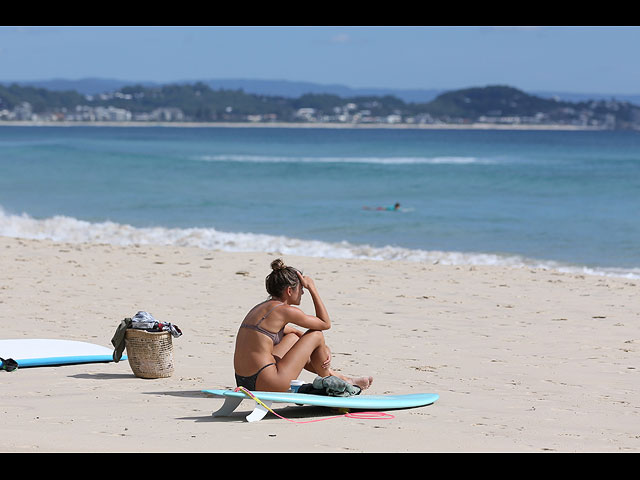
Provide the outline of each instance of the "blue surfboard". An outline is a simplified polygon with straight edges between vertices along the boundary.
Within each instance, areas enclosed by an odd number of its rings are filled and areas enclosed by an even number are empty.
[[[56,339],[2,339],[0,343],[0,357],[6,359],[10,358],[16,361],[19,368],[66,365],[75,364],[113,362],[113,349],[99,345],[79,341]],[[121,358],[126,360],[126,355]]]
[[[282,403],[290,403],[300,405],[307,405],[360,410],[387,410],[420,407],[432,404],[439,399],[439,395],[432,393],[422,393],[395,395],[371,395],[363,394],[347,397],[330,396],[285,392],[267,392],[258,391],[250,393],[270,407],[273,402]],[[224,398],[225,402],[219,410],[213,413],[213,416],[229,416],[243,400],[249,399],[254,401],[251,397],[241,391],[208,389],[203,392],[218,398]],[[269,411],[257,402],[254,411],[247,417],[247,421],[258,421]]]

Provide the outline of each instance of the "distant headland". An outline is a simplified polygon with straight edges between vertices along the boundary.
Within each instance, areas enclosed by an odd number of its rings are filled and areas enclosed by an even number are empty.
[[[329,93],[306,93],[296,97],[248,93],[241,89],[214,88],[202,82],[192,84],[138,85],[121,86],[114,90],[91,94],[70,90],[55,90],[20,84],[0,85],[0,125],[115,126],[237,126],[314,128],[512,129],[611,130],[640,130],[640,107],[631,102],[612,99],[584,100],[575,102],[532,95],[512,87],[499,85],[453,90],[438,94],[430,101],[410,102],[391,95],[358,95],[345,97]]]

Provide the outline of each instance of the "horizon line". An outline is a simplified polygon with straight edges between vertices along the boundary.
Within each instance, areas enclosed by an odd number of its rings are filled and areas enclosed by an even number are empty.
[[[156,81],[158,80],[137,80],[112,77],[90,76],[76,78],[62,77],[51,77],[38,79],[4,80],[0,79],[0,84],[46,82],[60,81],[69,82],[94,81],[107,81],[129,83],[133,85],[142,83],[159,85],[184,84],[201,82],[222,81],[274,82],[306,84],[322,87],[339,87],[354,90],[380,90],[410,92],[441,92],[500,85],[513,87],[526,92],[539,93],[585,95],[634,96],[640,96],[640,92],[613,93],[609,92],[581,91],[561,89],[528,89],[503,83],[488,83],[481,86],[451,87],[394,87],[372,86],[352,86],[342,83],[324,83],[307,80],[297,80],[266,78],[226,77],[221,77]]]

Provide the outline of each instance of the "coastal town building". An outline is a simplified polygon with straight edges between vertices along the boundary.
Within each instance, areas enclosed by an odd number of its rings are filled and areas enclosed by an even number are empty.
[[[398,126],[433,127],[442,128],[448,126],[457,127],[572,128],[597,129],[640,129],[640,107],[628,103],[613,100],[576,103],[562,102],[557,99],[542,99],[508,87],[491,87],[471,89],[441,95],[444,99],[436,108],[430,104],[419,105],[405,104],[392,97],[347,99],[341,104],[338,97],[328,99],[311,96],[308,103],[302,98],[295,109],[278,108],[288,100],[281,99],[274,102],[273,112],[266,111],[257,104],[274,100],[266,97],[252,97],[242,92],[208,92],[227,96],[223,107],[208,104],[200,100],[204,86],[196,86],[190,93],[199,98],[194,101],[183,91],[184,105],[198,105],[187,112],[179,106],[162,106],[164,97],[155,91],[148,93],[130,90],[83,96],[86,103],[65,107],[43,107],[41,99],[36,106],[28,101],[10,102],[0,97],[0,122],[112,122],[165,123],[198,122],[283,123]],[[146,106],[152,97],[161,99],[152,106]]]

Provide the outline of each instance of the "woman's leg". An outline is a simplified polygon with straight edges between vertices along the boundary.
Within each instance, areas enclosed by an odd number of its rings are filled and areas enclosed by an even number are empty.
[[[280,361],[300,338],[297,334],[291,333],[284,336],[280,343],[274,347],[273,354],[277,361]],[[317,373],[316,369],[312,366],[311,355],[303,368],[308,371],[312,373]],[[329,358],[330,352],[328,348],[325,343],[325,347],[327,351],[325,358],[325,362]]]
[[[311,368],[307,368],[308,370],[318,374],[319,376],[324,377],[333,375],[354,385],[360,386],[362,390],[369,388],[373,380],[373,378],[369,376],[363,377],[348,377],[332,370],[326,362],[330,357],[331,353],[329,348],[324,341],[324,335],[322,335],[322,344],[312,352],[310,359]],[[317,332],[321,334],[323,332]]]
[[[276,358],[276,368],[266,368],[259,376],[256,383],[256,390],[277,391],[285,391],[289,389],[290,381],[297,378],[303,368],[309,366],[311,371],[322,377],[333,375],[357,385],[364,389],[368,388],[373,379],[369,377],[362,377],[355,379],[346,377],[333,371],[324,365],[329,355],[329,350],[325,343],[323,332],[310,330],[296,341],[281,358]]]
[[[281,359],[293,346],[298,341],[300,337],[294,333],[290,333],[285,335],[279,343],[273,347],[273,355],[276,357]]]
[[[267,368],[259,375],[256,384],[256,390],[273,391],[287,391],[290,385],[290,381],[297,378],[300,373],[307,364],[315,350],[324,344],[324,337],[321,331],[312,331],[310,330],[300,337],[281,358],[276,357],[276,368]]]

